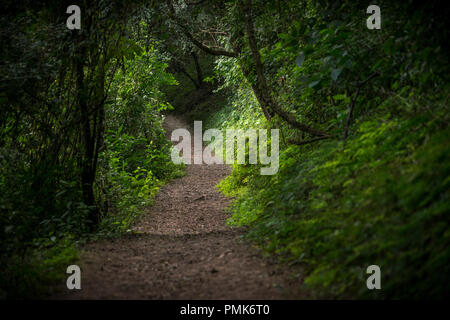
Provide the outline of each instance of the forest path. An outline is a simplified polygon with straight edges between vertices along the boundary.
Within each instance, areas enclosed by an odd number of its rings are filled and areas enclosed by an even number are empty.
[[[231,201],[218,192],[215,186],[231,171],[227,165],[204,165],[188,165],[186,175],[165,185],[157,196],[155,204],[143,215],[134,228],[135,234],[117,239],[100,241],[86,245],[83,251],[81,264],[82,276],[82,289],[65,292],[63,298],[74,299],[282,299],[297,298],[301,280],[291,277],[288,268],[275,263],[272,259],[263,257],[260,251],[240,238],[244,231],[240,228],[231,228],[224,223],[229,216],[224,210]],[[175,128],[189,128],[184,121],[170,114],[165,120],[165,128],[169,135]]]

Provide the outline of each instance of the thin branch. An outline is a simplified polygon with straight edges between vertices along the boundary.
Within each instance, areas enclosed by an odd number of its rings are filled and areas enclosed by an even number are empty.
[[[344,134],[343,140],[346,140],[348,136],[349,130],[350,125],[353,117],[353,115],[355,104],[360,92],[360,89],[369,81],[375,77],[379,75],[378,71],[373,73],[367,79],[363,81],[358,83],[356,92],[350,103],[348,115],[346,120],[346,124]]]
[[[188,5],[199,5],[207,1],[205,0],[200,0],[195,2],[184,0],[185,4]]]
[[[169,17],[174,20],[177,24],[183,31],[183,32],[188,39],[196,46],[200,49],[209,54],[219,56],[238,57],[238,54],[235,52],[231,52],[226,50],[214,49],[211,48],[205,45],[200,41],[195,38],[189,31],[187,27],[178,20],[176,16],[172,1],[170,0],[166,0],[167,5],[169,9]]]
[[[228,36],[231,35],[227,32],[222,31],[218,30],[199,30],[203,33],[211,34],[215,34]]]

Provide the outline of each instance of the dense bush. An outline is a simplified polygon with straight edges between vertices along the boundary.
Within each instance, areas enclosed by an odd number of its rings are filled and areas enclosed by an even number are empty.
[[[108,233],[120,231],[129,231],[130,224],[135,221],[144,206],[150,205],[161,184],[173,178],[182,174],[182,168],[171,163],[170,154],[171,143],[166,139],[162,125],[163,117],[160,112],[172,107],[165,101],[163,93],[159,90],[163,86],[176,85],[175,79],[164,71],[168,64],[157,57],[157,50],[148,48],[148,52],[143,52],[132,60],[127,62],[117,73],[111,86],[110,93],[111,103],[106,111],[106,122],[105,149],[99,156],[100,170],[98,185],[99,198],[103,198],[105,207],[103,211],[108,213],[102,221],[101,233]]]
[[[65,4],[55,4],[42,7],[29,2],[20,7],[11,2],[7,4],[9,14],[1,19],[2,57],[8,67],[2,75],[0,135],[0,235],[1,245],[0,262],[4,268],[0,276],[0,295],[8,297],[35,297],[48,293],[52,284],[63,276],[68,265],[76,263],[77,245],[92,237],[116,235],[128,231],[143,207],[151,203],[161,184],[182,173],[182,168],[173,164],[170,158],[170,143],[164,136],[162,111],[171,107],[160,88],[178,84],[166,70],[167,62],[154,47],[157,42],[154,38],[143,36],[142,29],[146,28],[145,12],[133,11],[134,5],[124,8],[120,2],[99,1],[86,6],[84,12],[88,24],[79,32],[72,32],[65,27]],[[90,21],[96,28],[89,28]]]
[[[302,263],[307,273],[305,287],[318,296],[356,298],[440,298],[448,296],[450,264],[449,174],[448,61],[443,49],[443,39],[431,31],[439,24],[426,24],[427,17],[401,5],[383,4],[383,28],[370,34],[359,11],[363,6],[345,3],[340,7],[331,7],[325,12],[320,6],[288,3],[282,13],[275,7],[262,10],[255,20],[261,45],[262,58],[268,66],[266,74],[277,94],[276,99],[302,121],[323,129],[333,137],[298,147],[287,142],[291,139],[297,141],[306,138],[281,123],[271,123],[282,128],[282,145],[279,174],[272,176],[261,176],[256,166],[235,166],[232,175],[218,185],[224,193],[236,197],[231,209],[230,225],[250,225],[249,237],[266,249],[293,263]],[[224,77],[224,86],[235,90],[230,103],[214,116],[213,126],[222,123],[222,127],[261,127],[262,111],[251,111],[252,92],[244,89],[239,77]],[[380,265],[382,274],[382,290],[369,291],[366,287],[366,268],[373,264]],[[238,70],[230,58],[220,58],[217,64],[218,76],[225,69]],[[273,30],[279,31],[278,40],[273,40]],[[354,116],[347,120],[351,106]],[[283,85],[278,83],[283,75]]]

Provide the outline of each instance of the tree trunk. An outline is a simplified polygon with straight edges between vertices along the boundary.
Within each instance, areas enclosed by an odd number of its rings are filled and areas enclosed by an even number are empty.
[[[254,63],[256,74],[256,85],[251,85],[265,115],[268,119],[269,110],[271,110],[291,125],[296,128],[302,131],[310,134],[314,136],[326,136],[326,133],[299,122],[297,120],[293,115],[288,112],[284,111],[272,97],[264,73],[264,67],[262,63],[260,54],[257,45],[253,23],[252,16],[252,0],[246,0],[245,2],[241,2],[241,4],[245,18],[245,26],[252,58]],[[249,71],[243,69],[244,76],[248,77]]]
[[[92,98],[90,95],[84,74],[83,52],[82,51],[75,63],[76,78],[77,80],[77,99],[78,109],[80,113],[80,132],[82,151],[80,161],[81,178],[83,201],[89,208],[89,219],[91,223],[90,228],[92,230],[96,228],[100,221],[100,213],[96,205],[93,186],[95,181],[98,155],[101,149],[103,143],[104,123],[104,103],[105,99],[104,94],[104,81],[105,77],[104,68],[104,60],[98,70],[94,70],[98,73],[93,78],[95,82],[95,87]]]

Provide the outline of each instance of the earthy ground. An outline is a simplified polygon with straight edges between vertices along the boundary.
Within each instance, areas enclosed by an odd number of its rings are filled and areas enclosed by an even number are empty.
[[[185,177],[174,180],[163,188],[157,197],[155,205],[151,207],[134,227],[135,234],[115,240],[106,240],[86,245],[83,251],[81,264],[82,276],[82,290],[66,291],[58,298],[69,299],[285,299],[302,297],[298,290],[302,279],[292,276],[292,270],[277,264],[271,259],[265,257],[254,247],[242,239],[243,230],[229,227],[225,222],[229,215],[224,210],[230,201],[219,193],[215,187],[219,181],[228,175],[231,169],[225,165],[204,165],[188,165]],[[175,116],[168,116],[164,125],[169,133],[174,129],[188,126]]]

